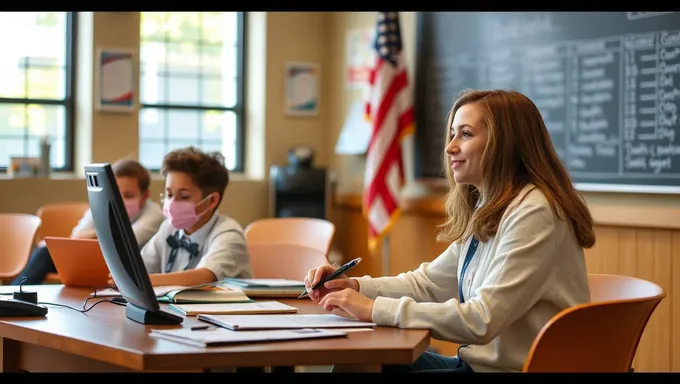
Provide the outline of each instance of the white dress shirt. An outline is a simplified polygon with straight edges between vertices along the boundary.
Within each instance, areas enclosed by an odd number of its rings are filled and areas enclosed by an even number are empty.
[[[209,221],[191,235],[185,235],[184,231],[174,228],[167,219],[162,223],[158,231],[141,251],[142,257],[148,273],[165,273],[172,248],[167,241],[168,236],[174,235],[179,232],[180,237],[188,237],[190,242],[198,244],[198,253],[197,257],[191,257],[189,251],[180,247],[172,264],[170,272],[175,272],[199,268],[205,268],[212,271],[218,281],[228,277],[243,278],[252,278],[252,273],[248,250],[241,225],[230,217],[215,212]]]

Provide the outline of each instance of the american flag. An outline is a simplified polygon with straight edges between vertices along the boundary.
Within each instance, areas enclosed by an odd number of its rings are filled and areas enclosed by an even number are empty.
[[[413,132],[414,126],[414,114],[407,74],[402,53],[402,44],[400,31],[399,16],[397,12],[378,12],[376,39],[374,45],[376,56],[375,64],[370,73],[365,115],[372,125],[372,133],[367,152],[367,158],[364,182],[363,212],[368,222],[369,249],[373,250],[390,229],[400,213],[399,202],[399,192],[404,182],[404,176],[401,144],[404,137]]]

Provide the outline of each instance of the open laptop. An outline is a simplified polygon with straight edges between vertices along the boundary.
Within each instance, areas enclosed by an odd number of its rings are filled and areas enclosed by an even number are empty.
[[[94,239],[77,239],[61,237],[44,237],[46,245],[50,253],[51,257],[61,281],[65,286],[97,288],[108,287],[109,271],[102,253],[98,240]]]

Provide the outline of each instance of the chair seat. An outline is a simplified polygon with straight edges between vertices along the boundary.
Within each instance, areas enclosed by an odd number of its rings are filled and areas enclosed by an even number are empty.
[[[46,276],[45,280],[42,282],[45,284],[61,284],[61,281],[59,275],[56,273],[48,273]]]

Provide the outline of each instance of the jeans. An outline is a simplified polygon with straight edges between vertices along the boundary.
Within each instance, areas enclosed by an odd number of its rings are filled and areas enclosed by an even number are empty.
[[[52,260],[49,252],[46,246],[42,246],[34,249],[25,268],[15,280],[10,285],[20,285],[23,278],[25,277],[26,279],[23,284],[32,285],[42,284],[48,273],[55,273],[57,272]]]
[[[448,357],[433,352],[425,351],[413,364],[403,365],[383,365],[382,372],[389,373],[414,372],[434,372],[461,373],[473,373],[472,368],[464,361],[458,357]]]

